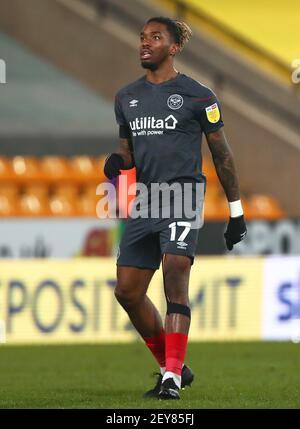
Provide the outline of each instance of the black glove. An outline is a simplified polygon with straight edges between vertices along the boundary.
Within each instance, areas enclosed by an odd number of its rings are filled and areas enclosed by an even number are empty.
[[[121,155],[114,153],[112,153],[106,158],[104,168],[104,173],[107,178],[110,179],[119,175],[120,175],[120,170],[125,168],[124,167],[124,161]]]
[[[228,225],[226,231],[224,235],[226,241],[226,245],[228,250],[232,250],[233,249],[233,245],[243,240],[246,235],[247,231],[246,225],[245,222],[244,217],[242,214],[241,216],[235,217],[234,218],[230,217]]]

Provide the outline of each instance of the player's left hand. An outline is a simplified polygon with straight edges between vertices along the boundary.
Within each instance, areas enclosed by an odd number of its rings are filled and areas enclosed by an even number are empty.
[[[227,248],[228,250],[232,250],[234,245],[238,243],[244,239],[247,233],[247,230],[245,222],[244,217],[242,214],[241,216],[235,217],[230,217],[228,225],[225,233],[224,234],[225,239]]]
[[[121,155],[117,153],[111,153],[113,154],[109,154],[105,160],[104,168],[104,172],[105,176],[109,179],[116,177],[121,174],[121,169],[124,169],[124,161]]]

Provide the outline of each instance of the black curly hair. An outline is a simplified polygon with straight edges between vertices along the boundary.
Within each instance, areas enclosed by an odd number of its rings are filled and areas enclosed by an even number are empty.
[[[180,50],[182,50],[185,44],[188,42],[192,35],[192,31],[186,23],[179,21],[171,19],[171,18],[159,16],[160,17],[153,17],[149,19],[146,23],[147,24],[151,22],[157,22],[165,25],[167,29],[167,30],[173,39],[175,43],[179,45]]]

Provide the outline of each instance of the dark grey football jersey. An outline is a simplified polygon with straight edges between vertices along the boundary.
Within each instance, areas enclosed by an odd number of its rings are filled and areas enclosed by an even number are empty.
[[[184,182],[204,182],[205,178],[202,173],[202,163],[201,150],[202,134],[218,130],[223,124],[220,106],[216,96],[212,90],[184,74],[178,74],[176,78],[158,84],[154,84],[148,81],[145,76],[121,89],[117,94],[115,101],[115,109],[116,119],[120,127],[120,138],[131,138],[137,174],[137,181],[145,184],[166,182],[170,183],[175,181]]]

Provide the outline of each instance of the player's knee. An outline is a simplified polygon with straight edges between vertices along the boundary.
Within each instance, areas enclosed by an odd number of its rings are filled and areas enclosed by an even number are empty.
[[[190,258],[176,255],[172,255],[168,254],[165,259],[164,266],[165,289],[167,297],[173,302],[178,303],[184,305],[188,305],[188,286],[190,267],[191,265]]]
[[[174,255],[169,255],[169,253],[165,259],[164,266],[164,275],[166,283],[169,284],[174,285],[178,283],[182,284],[184,283],[188,283],[189,274],[191,265],[190,258],[182,256]]]
[[[136,305],[139,300],[139,296],[131,290],[125,287],[119,286],[118,285],[115,289],[114,293],[117,300],[124,309],[127,309],[132,307]]]
[[[122,306],[129,302],[130,302],[130,295],[131,295],[126,289],[117,286],[115,289],[114,293],[117,300]]]
[[[185,256],[169,254],[167,254],[165,258],[164,265],[164,269],[165,273],[173,272],[178,274],[189,273],[191,265],[191,260],[189,257]]]

